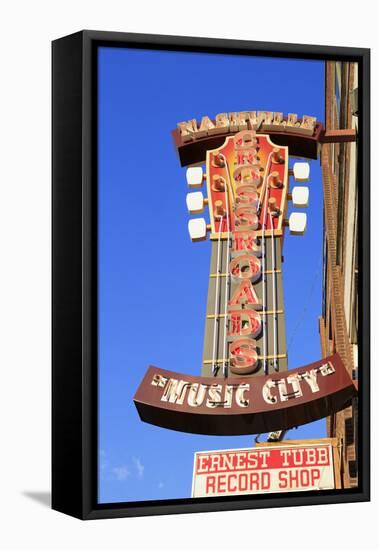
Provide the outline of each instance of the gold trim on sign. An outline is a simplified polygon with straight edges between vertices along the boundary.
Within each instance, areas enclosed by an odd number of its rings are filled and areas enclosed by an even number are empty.
[[[287,354],[279,354],[275,355],[268,355],[264,356],[258,355],[258,359],[262,360],[264,359],[268,360],[273,359],[283,359],[287,358]],[[209,359],[210,360],[203,360],[203,362],[202,362],[204,365],[209,364],[213,364],[213,360]],[[220,358],[214,360],[214,363],[223,363],[224,359]],[[229,362],[229,359],[226,359],[225,358],[225,362]]]
[[[216,278],[217,276],[224,277],[231,274],[223,273],[218,273],[220,274],[214,273],[212,273],[208,276],[211,278]],[[274,272],[277,273],[281,273],[282,271],[281,269],[278,269],[274,270],[267,270],[263,273],[268,274],[273,274]]]
[[[271,310],[264,311],[260,310],[253,310],[255,311],[260,315],[266,315],[283,314],[285,310],[275,310],[277,311]],[[224,313],[215,315],[214,314],[210,314],[206,316],[207,319],[222,318],[232,314],[233,310],[231,311],[225,315]],[[247,310],[242,310],[242,312],[245,311],[249,311]],[[237,310],[235,311],[239,311],[241,310]]]
[[[281,229],[275,229],[274,232],[274,236],[282,236],[283,234],[283,230]],[[220,238],[221,240],[225,240],[229,238],[227,232],[222,232]],[[211,233],[210,235],[210,239],[213,240],[218,240],[218,233]],[[272,230],[268,229],[265,230],[265,236],[269,238],[272,234]],[[253,230],[256,235],[256,237],[262,237],[262,230]]]

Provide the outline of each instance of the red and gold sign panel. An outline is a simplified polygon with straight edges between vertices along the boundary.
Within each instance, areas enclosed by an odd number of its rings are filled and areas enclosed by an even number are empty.
[[[165,370],[155,367],[149,368],[134,397],[134,401],[141,419],[152,424],[184,432],[213,435],[241,435],[261,433],[290,428],[325,417],[332,410],[337,411],[344,407],[355,394],[355,387],[338,354],[301,368],[268,376],[255,376],[232,378],[216,378],[197,377]]]
[[[291,112],[286,116],[281,112],[258,111],[223,113],[217,114],[212,120],[207,116],[202,117],[201,121],[191,120],[180,122],[172,132],[173,139],[178,152],[181,165],[186,166],[193,165],[204,161],[207,151],[214,149],[222,145],[227,137],[243,129],[255,130],[258,134],[268,134],[276,144],[289,146],[289,155],[299,157],[316,159],[318,155],[318,144],[324,137],[325,131],[323,125],[312,116],[299,116]]]
[[[279,336],[283,347],[284,335],[283,320],[278,321],[279,304],[278,287],[280,275],[276,273],[279,267],[277,238],[281,241],[283,221],[287,206],[288,184],[288,148],[275,146],[268,135],[258,134],[253,129],[238,132],[233,136],[227,138],[221,147],[207,152],[206,161],[207,191],[212,241],[217,241],[216,281],[215,289],[210,288],[210,294],[215,294],[213,344],[209,353],[212,357],[212,374],[216,374],[221,369],[223,375],[244,375],[258,372],[260,366],[268,375],[268,324],[263,316],[272,315],[275,326],[274,343],[272,353],[275,369],[279,371],[278,354]],[[267,307],[268,269],[270,274],[272,299],[271,308]],[[225,285],[218,283],[225,271]],[[205,348],[210,338],[208,329],[205,338]],[[223,343],[221,350],[216,349],[220,339]]]
[[[277,230],[282,228],[283,215],[285,211],[288,188],[288,148],[275,146],[268,135],[257,134],[252,130],[245,130],[231,137],[227,138],[223,146],[207,153],[206,167],[207,171],[207,187],[212,236],[216,239],[221,231],[221,238],[226,238],[229,232],[245,232],[264,228]],[[236,239],[242,236],[237,234]]]
[[[134,397],[134,401],[142,421],[171,429],[191,433],[214,435],[243,435],[285,430],[322,418],[344,407],[356,393],[355,387],[338,354],[323,359],[302,368],[287,370],[287,361],[283,297],[281,278],[282,247],[288,198],[288,147],[274,144],[268,135],[251,128],[238,131],[228,137],[217,147],[206,152],[206,168],[207,196],[205,201],[201,192],[194,193],[190,201],[192,213],[198,214],[208,204],[212,245],[211,268],[208,296],[202,376],[191,376],[154,367],[149,368]],[[206,239],[206,221],[198,218],[195,222],[196,232],[191,237],[194,242]],[[192,186],[200,187],[204,179],[201,167],[195,167],[196,179]],[[291,218],[288,223],[292,234],[304,234],[305,227],[296,224],[291,228]],[[298,181],[306,181],[302,172]]]

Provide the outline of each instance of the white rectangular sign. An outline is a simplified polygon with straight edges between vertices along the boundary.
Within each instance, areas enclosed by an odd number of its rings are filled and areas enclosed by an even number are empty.
[[[299,491],[329,489],[334,489],[333,449],[330,443],[301,444],[292,445],[288,444],[216,451],[204,451],[195,453],[192,492],[192,497],[201,497]]]

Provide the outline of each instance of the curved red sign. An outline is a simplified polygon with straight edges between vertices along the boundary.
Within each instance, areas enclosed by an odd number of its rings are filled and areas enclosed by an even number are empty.
[[[134,397],[134,401],[141,419],[146,422],[166,428],[184,432],[211,435],[247,435],[287,429],[325,417],[345,407],[356,391],[353,381],[345,368],[339,355],[334,355],[301,368],[267,376],[251,376],[220,379],[192,376],[165,370],[150,366]]]

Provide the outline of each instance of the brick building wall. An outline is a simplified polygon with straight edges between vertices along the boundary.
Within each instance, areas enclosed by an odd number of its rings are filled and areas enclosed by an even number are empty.
[[[323,310],[319,325],[322,354],[327,356],[337,351],[340,355],[353,379],[357,379],[357,363],[358,359],[357,338],[357,280],[358,276],[357,253],[357,203],[356,142],[348,143],[326,143],[322,145],[320,154],[323,178],[324,194],[324,263],[323,286]],[[357,64],[345,62],[326,62],[326,73],[325,124],[326,130],[354,128],[358,131],[358,118],[356,108],[357,80]],[[327,419],[328,436],[337,438],[341,461],[341,485],[345,488],[355,487],[358,483],[357,474],[357,403],[354,399],[350,406]]]

